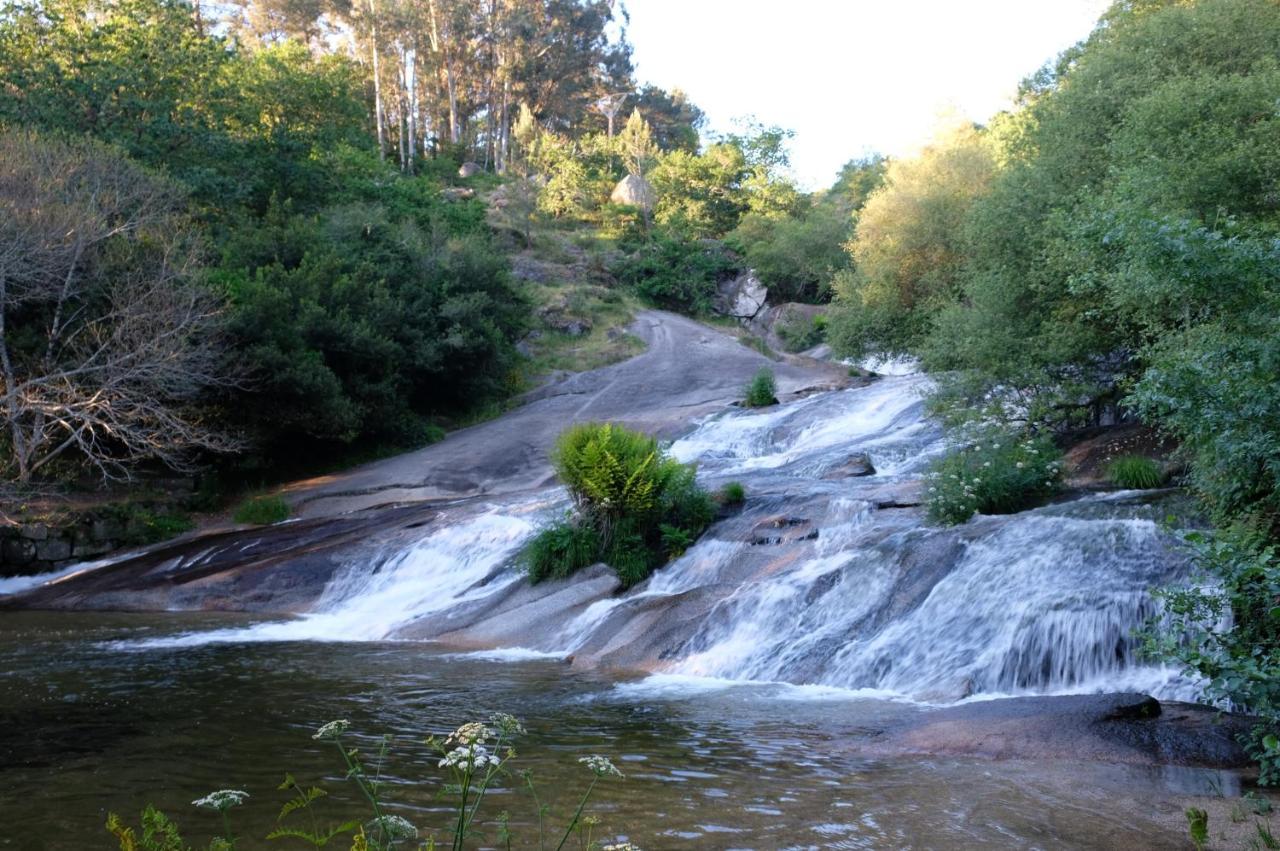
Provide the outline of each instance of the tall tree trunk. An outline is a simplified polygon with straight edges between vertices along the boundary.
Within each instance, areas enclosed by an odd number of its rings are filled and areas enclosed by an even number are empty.
[[[378,49],[377,28],[377,15],[374,0],[368,0],[371,25],[371,41],[372,69],[374,84],[376,133],[380,159],[384,161],[386,157],[385,120],[382,98]]]

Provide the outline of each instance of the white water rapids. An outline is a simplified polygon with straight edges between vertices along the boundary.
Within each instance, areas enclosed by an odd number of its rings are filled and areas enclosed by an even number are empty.
[[[930,527],[902,495],[944,445],[939,430],[922,416],[923,375],[898,375],[861,388],[823,394],[760,412],[734,410],[706,421],[670,447],[676,458],[698,462],[701,478],[711,488],[735,479],[745,484],[749,499],[742,515],[719,522],[687,553],[626,594],[542,598],[535,618],[515,604],[503,618],[529,627],[490,656],[572,655],[654,670],[653,687],[756,681],[891,694],[926,702],[995,695],[1140,690],[1165,698],[1189,697],[1189,687],[1169,670],[1140,663],[1133,632],[1156,611],[1148,590],[1179,576],[1182,568],[1152,516],[1131,494],[1094,496],[1005,517],[979,517],[953,530]],[[555,490],[516,500],[465,507],[415,545],[370,563],[352,564],[330,584],[314,614],[247,628],[191,633],[165,642],[394,639],[467,611],[496,610],[524,590],[516,556],[529,535],[564,511],[564,493]],[[869,453],[877,473],[852,479],[837,472],[853,453]]]

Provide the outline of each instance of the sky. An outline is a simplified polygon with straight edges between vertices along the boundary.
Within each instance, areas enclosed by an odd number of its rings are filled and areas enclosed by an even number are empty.
[[[706,113],[711,131],[733,130],[735,119],[746,116],[795,130],[791,146],[793,175],[808,189],[826,187],[847,160],[874,152],[903,157],[925,143],[942,115],[958,114],[982,123],[1009,104],[1020,81],[1088,33],[1110,0],[720,0],[627,0],[637,79],[669,89],[680,88]]]

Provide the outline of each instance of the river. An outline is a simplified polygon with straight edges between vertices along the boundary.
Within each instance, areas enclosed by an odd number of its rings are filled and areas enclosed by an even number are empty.
[[[1147,493],[1089,494],[1009,517],[980,517],[952,530],[924,524],[919,507],[920,472],[947,444],[922,411],[927,377],[907,374],[761,411],[732,410],[707,418],[671,446],[676,457],[697,462],[707,487],[740,480],[749,492],[745,509],[720,521],[685,555],[627,594],[616,594],[608,575],[529,589],[514,558],[533,531],[566,510],[565,494],[555,487],[450,504],[416,539],[353,558],[324,587],[311,611],[293,619],[203,614],[5,613],[0,619],[5,847],[36,849],[108,847],[101,825],[109,809],[135,816],[148,800],[173,814],[197,840],[216,826],[189,802],[215,788],[244,788],[252,797],[236,816],[249,837],[241,847],[262,847],[284,794],[272,791],[287,769],[306,782],[325,780],[334,821],[359,809],[333,752],[309,737],[320,723],[348,717],[368,747],[385,733],[394,739],[387,779],[395,810],[426,831],[442,825],[441,777],[422,739],[502,710],[528,724],[517,765],[532,768],[561,815],[587,778],[576,756],[602,752],[629,776],[599,787],[597,837],[654,848],[1184,848],[1179,795],[1240,788],[1236,777],[1216,771],[1087,762],[876,755],[872,746],[884,731],[942,705],[1007,696],[1142,691],[1166,700],[1192,698],[1195,684],[1139,658],[1133,632],[1157,612],[1150,590],[1186,575],[1186,566],[1160,527],[1164,508]],[[508,782],[495,792],[488,815],[508,810],[521,847],[529,847],[534,802]],[[850,477],[846,466],[854,453],[869,453],[875,475]],[[180,558],[163,569],[181,577]]]

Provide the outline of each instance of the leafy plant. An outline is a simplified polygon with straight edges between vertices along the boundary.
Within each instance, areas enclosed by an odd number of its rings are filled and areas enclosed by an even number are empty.
[[[788,352],[801,352],[825,342],[828,322],[826,315],[818,314],[809,319],[801,315],[788,315],[776,328],[778,336],[782,339]]]
[[[1163,483],[1164,477],[1159,465],[1151,459],[1141,456],[1123,456],[1112,461],[1108,466],[1107,472],[1110,479],[1117,486],[1128,489],[1150,489],[1158,487]]]
[[[657,306],[693,315],[705,314],[711,311],[718,283],[736,273],[738,264],[717,244],[708,244],[671,235],[660,235],[652,241],[641,246],[632,254],[624,257],[614,264],[612,271],[619,281],[633,289],[640,297]]]
[[[776,385],[773,371],[767,367],[762,367],[754,376],[746,387],[744,395],[744,404],[749,407],[765,407],[777,404],[776,391]]]
[[[572,426],[560,436],[551,460],[575,503],[575,516],[540,532],[524,551],[531,580],[566,576],[596,561],[608,562],[627,587],[645,578],[656,567],[680,553],[702,533],[715,514],[710,496],[696,484],[695,468],[667,456],[653,437],[610,423],[589,423]]]
[[[591,525],[576,523],[571,519],[553,525],[540,531],[527,546],[525,553],[530,578],[535,583],[546,579],[563,578],[597,561],[601,549],[599,536]]]
[[[722,504],[727,505],[738,505],[744,502],[746,495],[745,487],[740,482],[732,481],[723,485],[719,493],[719,499]]]
[[[244,523],[256,525],[265,525],[280,522],[288,518],[290,514],[290,507],[283,497],[277,495],[252,497],[242,502],[235,510],[232,518],[238,523]]]
[[[1260,784],[1280,784],[1280,638],[1280,557],[1275,546],[1264,546],[1255,535],[1238,530],[1213,534],[1191,532],[1184,539],[1200,576],[1195,584],[1161,590],[1165,620],[1148,625],[1145,644],[1149,654],[1179,663],[1202,683],[1202,695],[1207,701],[1226,705],[1261,719],[1245,743],[1252,756],[1260,761]]]
[[[1188,823],[1189,835],[1197,851],[1203,851],[1208,841],[1208,815],[1205,810],[1197,808],[1187,808],[1184,813]]]
[[[1058,490],[1061,474],[1060,453],[1048,438],[998,432],[985,435],[971,444],[954,450],[932,464],[927,479],[927,511],[931,520],[950,525],[964,522],[976,512],[992,514],[1012,513],[1032,505]]]

